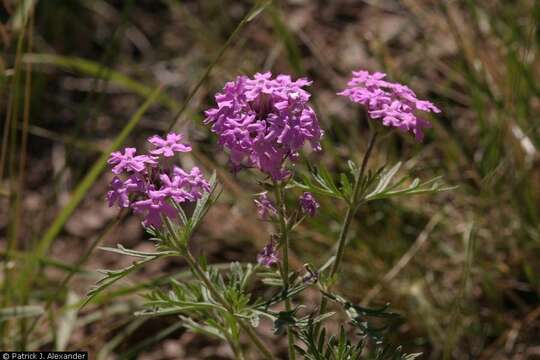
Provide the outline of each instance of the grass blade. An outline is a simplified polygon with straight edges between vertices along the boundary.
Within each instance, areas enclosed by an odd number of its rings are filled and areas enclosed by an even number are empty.
[[[24,55],[22,61],[27,64],[52,65],[60,68],[77,72],[89,76],[100,79],[105,79],[113,83],[122,88],[144,97],[148,97],[153,93],[153,88],[131,78],[117,71],[113,70],[93,61],[76,57],[71,57],[52,54],[33,53]],[[165,94],[160,94],[157,99],[159,103],[173,111],[177,111],[181,106],[177,101]]]
[[[105,168],[109,153],[118,149],[125,141],[128,136],[139,122],[144,114],[153,103],[155,103],[161,91],[161,86],[154,90],[129,121],[107,150],[96,161],[90,170],[77,186],[70,200],[57,216],[51,225],[37,244],[21,272],[20,281],[20,291],[24,296],[32,283],[40,260],[45,256],[50,246],[74,211]]]

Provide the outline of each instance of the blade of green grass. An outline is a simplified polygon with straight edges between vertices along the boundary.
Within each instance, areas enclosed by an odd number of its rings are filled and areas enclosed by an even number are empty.
[[[451,323],[446,337],[447,341],[444,345],[443,359],[451,359],[453,351],[459,339],[461,331],[459,321],[461,316],[463,316],[464,307],[466,302],[470,297],[470,280],[475,248],[475,225],[472,221],[465,232],[463,240],[465,247],[465,257],[463,265],[463,269],[462,284],[452,310]]]
[[[146,318],[137,318],[123,329],[117,333],[114,337],[103,346],[101,348],[96,357],[97,360],[105,359],[109,358],[110,353],[124,341],[141,326],[149,319]]]
[[[29,317],[38,316],[42,314],[44,310],[41,306],[30,305],[28,306],[21,306],[9,307],[0,309],[0,322],[4,322],[11,319]]]
[[[25,15],[23,25],[18,35],[14,63],[14,74],[12,79],[6,115],[5,132],[3,136],[2,150],[0,156],[0,181],[3,180],[4,170],[7,161],[7,168],[9,176],[10,190],[8,204],[9,208],[8,213],[8,223],[7,248],[6,259],[3,270],[4,276],[2,307],[5,307],[11,304],[15,293],[12,285],[11,287],[13,273],[12,269],[6,265],[10,262],[11,253],[17,246],[18,221],[17,216],[17,204],[18,196],[13,189],[19,189],[17,171],[17,123],[19,115],[19,105],[21,97],[22,73],[22,55],[24,52],[26,37],[28,33],[27,22],[27,18]],[[5,334],[5,323],[0,324],[0,346],[4,346]],[[22,13],[26,15],[27,11]]]
[[[25,54],[22,59],[23,63],[27,63],[43,65],[52,65],[67,70],[74,71],[81,74],[98,78],[106,79],[120,87],[144,97],[148,97],[153,92],[153,88],[131,78],[117,71],[113,70],[93,61],[76,57],[70,57],[52,54],[34,53],[30,54]],[[172,111],[178,111],[180,105],[176,100],[165,94],[160,94],[157,99],[160,104],[167,107]]]
[[[257,1],[252,8],[240,22],[220,49],[216,56],[208,66],[203,74],[197,83],[191,91],[182,106],[177,112],[172,121],[168,129],[169,132],[177,125],[181,123],[180,120],[187,107],[199,89],[209,76],[212,70],[216,65],[229,47],[236,36],[244,27],[248,23],[254,20],[267,6],[271,4],[271,0],[266,1]]]
[[[12,30],[17,31],[21,30],[26,26],[26,22],[30,15],[29,15],[32,11],[38,0],[21,0],[13,16],[10,21]]]
[[[101,154],[85,177],[81,181],[75,189],[71,198],[67,204],[61,211],[54,220],[43,236],[38,242],[21,271],[19,286],[19,292],[25,297],[34,279],[40,261],[45,256],[53,241],[62,229],[66,222],[105,168],[108,157],[110,153],[116,150],[124,143],[131,132],[134,129],[150,106],[156,102],[161,92],[161,87],[158,87],[152,92],[115,139],[105,153]]]
[[[53,292],[53,294],[62,293],[63,289],[67,287],[68,284],[73,277],[86,262],[95,249],[102,241],[105,237],[113,231],[120,222],[126,212],[121,212],[117,217],[117,218],[109,222],[109,223],[103,230],[93,241],[91,245],[79,259],[76,264],[72,268],[67,270],[68,273],[61,283],[58,285],[56,291]],[[40,319],[38,316],[31,324],[28,329],[24,335],[25,337],[29,337],[32,332]],[[45,307],[45,311],[48,311],[55,300],[55,296],[49,296],[46,303]]]
[[[287,57],[290,64],[296,74],[299,75],[305,73],[302,65],[302,60],[299,48],[294,38],[294,36],[288,29],[286,24],[283,20],[280,9],[275,5],[269,6],[269,12],[275,32],[284,45],[287,52]]]
[[[155,344],[182,328],[185,325],[181,322],[176,322],[155,334],[150,336],[146,338],[141,342],[124,353],[119,355],[119,359],[130,359],[137,358],[138,354],[145,349]]]

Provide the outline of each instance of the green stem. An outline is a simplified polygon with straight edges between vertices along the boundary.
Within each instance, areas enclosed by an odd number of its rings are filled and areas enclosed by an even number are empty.
[[[245,360],[245,358],[241,348],[241,346],[237,340],[238,340],[238,338],[234,339],[228,334],[224,331],[223,331],[228,343],[232,350],[234,355],[237,360]],[[232,325],[236,328],[236,324],[232,323],[230,324]],[[235,330],[232,331],[236,331],[236,329]]]
[[[193,270],[195,274],[206,286],[212,295],[231,315],[235,317],[239,325],[246,333],[255,346],[261,351],[262,355],[265,359],[273,360],[275,358],[263,342],[259,338],[251,326],[247,324],[244,320],[235,315],[234,309],[230,305],[218,290],[217,290],[198,263],[189,250],[186,248],[184,253],[184,257],[188,263],[188,264]]]
[[[200,281],[204,283],[211,294],[227,311],[232,316],[235,318],[238,324],[261,352],[264,358],[270,360],[274,360],[274,357],[263,342],[259,338],[258,336],[250,325],[236,315],[234,309],[216,288],[199,264],[190,251],[187,245],[183,244],[178,237],[169,219],[165,218],[165,224],[169,232],[174,239],[174,243],[179,249],[181,254]]]
[[[345,247],[347,242],[347,238],[351,222],[355,215],[359,204],[359,199],[358,199],[368,161],[374,146],[378,132],[372,131],[369,139],[368,146],[363,158],[360,170],[356,176],[353,187],[353,192],[340,232],[338,240],[338,246],[335,259],[331,268],[329,276],[331,280],[337,273],[344,254]],[[328,301],[326,297],[322,298],[319,312],[322,316],[326,310]],[[318,322],[315,333],[317,334],[320,329],[321,324]]]
[[[289,239],[289,228],[286,216],[286,205],[284,200],[283,185],[281,184],[274,183],[276,202],[278,209],[278,214],[280,225],[282,256],[281,274],[284,287],[284,292],[287,293],[289,286],[289,270],[288,251],[290,246]],[[296,360],[296,355],[294,345],[295,340],[294,335],[289,325],[287,326],[288,348],[289,360]],[[291,303],[288,297],[285,300],[285,305],[286,311],[291,311]]]

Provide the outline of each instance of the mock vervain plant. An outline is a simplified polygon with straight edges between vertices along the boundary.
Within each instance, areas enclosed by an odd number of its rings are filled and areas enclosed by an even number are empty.
[[[190,249],[190,240],[206,214],[219,197],[220,187],[214,174],[207,180],[198,167],[187,170],[175,165],[176,155],[192,151],[190,145],[182,142],[182,134],[170,133],[164,138],[156,135],[148,138],[152,150],[145,154],[138,154],[135,147],[112,153],[109,160],[113,177],[107,197],[109,205],[132,210],[143,217],[143,226],[157,246],[154,252],[134,251],[121,246],[104,249],[138,259],[125,269],[104,271],[105,275],[89,293],[88,301],[104,289],[145,264],[163,257],[178,256],[185,259],[193,275],[189,281],[170,278],[167,289],[157,288],[144,295],[147,303],[137,316],[177,315],[186,329],[228,342],[236,358],[243,359],[246,344],[241,341],[246,337],[258,350],[261,358],[274,359],[275,355],[256,329],[261,321],[273,321],[275,336],[286,336],[289,360],[300,356],[306,359],[412,359],[416,354],[405,354],[400,347],[388,344],[387,335],[399,321],[399,317],[386,306],[373,309],[354,304],[336,292],[334,285],[339,280],[340,268],[346,248],[350,226],[359,207],[371,201],[409,195],[439,192],[447,189],[435,179],[423,182],[417,179],[410,181],[405,177],[395,180],[401,164],[375,169],[368,165],[378,135],[390,126],[412,134],[420,142],[431,123],[419,116],[419,112],[441,112],[432,102],[418,99],[414,92],[406,86],[385,80],[385,74],[358,71],[339,94],[364,107],[370,121],[370,137],[360,164],[348,160],[345,174],[332,174],[322,166],[308,166],[309,171],[303,171],[295,165],[301,161],[300,151],[308,145],[314,151],[322,151],[321,140],[324,135],[315,112],[309,103],[311,81],[304,79],[293,80],[289,75],[256,74],[252,77],[239,76],[215,96],[216,106],[205,111],[205,122],[217,136],[221,150],[228,153],[231,170],[235,172],[253,168],[253,180],[261,189],[253,197],[259,219],[273,224],[274,233],[268,233],[268,242],[250,264],[231,263],[227,270],[207,264],[204,255],[195,256]],[[302,269],[292,269],[289,260],[290,243],[299,224],[309,217],[317,216],[321,197],[329,197],[344,204],[346,209],[336,241],[335,254],[317,264],[306,264]],[[319,291],[320,303],[305,303],[302,294],[308,287]],[[346,317],[337,334],[331,334],[325,326],[326,321],[338,321]],[[265,299],[254,294],[273,294]],[[263,288],[270,288],[264,292],[253,290]]]

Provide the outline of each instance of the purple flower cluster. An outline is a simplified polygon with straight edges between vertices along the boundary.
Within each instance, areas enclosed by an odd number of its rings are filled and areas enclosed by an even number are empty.
[[[320,140],[323,134],[315,113],[308,103],[310,95],[303,87],[311,85],[311,81],[304,79],[293,81],[289,75],[279,75],[273,78],[271,72],[255,74],[253,78],[238,76],[235,81],[228,82],[220,93],[215,96],[217,107],[205,111],[205,123],[212,125],[211,130],[219,136],[219,144],[230,151],[230,162],[235,170],[245,167],[256,167],[276,181],[281,180],[290,174],[284,167],[285,160],[289,159],[293,161],[298,158],[298,152],[305,142],[309,142],[314,150],[320,150]]]
[[[319,204],[310,192],[304,192],[302,196],[300,197],[299,202],[302,212],[312,217],[315,216],[316,212],[320,205]]]
[[[144,215],[143,225],[148,226],[160,227],[162,223],[162,217],[175,218],[178,214],[170,202],[173,201],[177,203],[192,202],[200,199],[204,191],[210,191],[210,186],[199,169],[195,166],[188,172],[177,166],[169,166],[163,158],[170,158],[177,152],[186,152],[191,151],[191,146],[181,143],[182,134],[170,133],[164,139],[156,135],[147,140],[155,147],[150,151],[150,155],[136,155],[136,148],[125,148],[123,152],[119,151],[112,153],[107,161],[116,176],[112,179],[107,196],[109,206],[116,204],[121,208],[132,208],[135,212]],[[117,176],[124,174],[124,179]]]
[[[364,105],[367,109],[368,115],[373,119],[381,119],[383,125],[388,126],[395,127],[403,131],[411,131],[419,142],[423,139],[423,128],[428,128],[432,125],[427,121],[415,115],[415,111],[418,110],[426,112],[440,113],[440,109],[430,102],[425,100],[419,100],[411,89],[404,85],[390,82],[384,79],[387,75],[380,72],[370,73],[367,71],[354,71],[352,78],[347,84],[347,88],[337,95],[347,96],[352,101]]]

